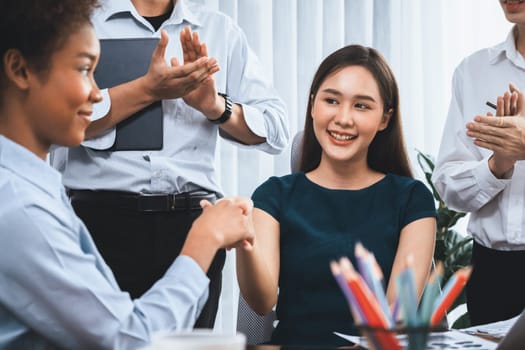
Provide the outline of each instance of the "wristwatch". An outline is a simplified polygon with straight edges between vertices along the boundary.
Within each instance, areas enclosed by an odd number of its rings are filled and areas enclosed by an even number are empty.
[[[231,117],[232,111],[232,103],[230,98],[227,94],[221,93],[219,91],[218,95],[222,96],[225,100],[225,109],[221,116],[219,118],[215,119],[208,119],[211,123],[216,124],[221,124],[225,122]]]

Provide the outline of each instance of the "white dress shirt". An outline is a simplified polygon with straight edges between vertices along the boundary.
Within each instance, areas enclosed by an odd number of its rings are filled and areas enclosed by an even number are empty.
[[[52,158],[52,165],[62,172],[65,186],[74,189],[120,190],[124,191],[158,193],[176,193],[202,188],[221,194],[214,167],[217,138],[219,127],[209,122],[203,114],[185,104],[182,98],[162,101],[164,133],[164,148],[159,151],[126,151],[110,152],[105,150],[113,145],[115,138],[115,128],[109,130],[95,138],[85,141],[82,147],[56,150]],[[209,55],[218,60],[220,71],[214,75],[217,91],[227,93],[233,102],[241,105],[247,125],[253,133],[267,139],[263,144],[249,146],[239,145],[275,154],[280,152],[286,147],[289,138],[288,123],[285,105],[274,90],[257,57],[250,48],[241,29],[226,15],[208,9],[202,5],[186,0],[178,0],[170,17],[156,32],[149,22],[139,15],[130,0],[106,0],[93,19],[94,26],[99,38],[160,37],[160,29],[168,31],[169,41],[165,57],[168,64],[171,57],[177,57],[182,63],[182,50],[179,37],[182,29],[188,25],[199,34],[201,41],[207,44]],[[96,120],[106,114],[110,107],[109,94],[103,90],[104,101],[99,104],[92,119]]]
[[[146,345],[154,331],[192,328],[207,298],[209,280],[195,261],[187,256],[179,256],[161,279],[139,299],[131,300],[129,294],[120,290],[112,273],[101,257],[87,229],[74,212],[66,196],[59,173],[27,149],[0,135],[0,263],[0,349],[48,349],[135,349]]]
[[[504,43],[481,50],[464,59],[462,63],[456,68],[453,79],[452,97],[434,173],[432,179],[437,190],[445,202],[451,209],[471,213],[467,230],[479,244],[489,248],[500,250],[525,250],[525,161],[517,161],[510,179],[498,179],[489,171],[488,160],[493,151],[475,146],[472,139],[466,135],[466,124],[474,119],[475,115],[485,115],[489,112],[496,112],[485,105],[486,101],[496,103],[496,98],[508,90],[508,85],[511,81],[523,90],[525,86],[525,60],[516,49],[512,30]]]

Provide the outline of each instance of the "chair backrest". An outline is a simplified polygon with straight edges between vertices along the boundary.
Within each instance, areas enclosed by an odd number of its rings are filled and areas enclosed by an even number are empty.
[[[238,331],[246,335],[247,340],[247,344],[253,345],[265,343],[270,340],[274,327],[274,322],[276,318],[276,315],[274,310],[267,315],[261,316],[254,312],[239,292],[238,320],[237,318],[237,331]]]
[[[298,172],[300,167],[302,147],[303,137],[304,131],[302,130],[298,132],[297,132],[292,141],[291,148],[291,153],[290,162],[291,172],[293,173]]]

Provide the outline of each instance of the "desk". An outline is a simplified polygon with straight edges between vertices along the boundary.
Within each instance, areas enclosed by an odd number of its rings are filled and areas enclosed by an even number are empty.
[[[320,346],[286,346],[264,345],[247,345],[245,349],[248,350],[345,350],[364,350],[363,348],[357,345],[349,346],[334,347]],[[483,345],[475,346],[468,340],[462,340],[458,343],[457,338],[453,338],[456,343],[453,343],[455,349],[463,348],[468,349],[472,348],[487,349],[494,349],[498,340],[494,338],[483,336],[479,336],[479,337],[492,343],[488,347],[485,341],[481,341]],[[448,332],[443,334],[441,337],[445,337],[451,333]],[[440,341],[440,346],[445,345],[445,343]],[[466,335],[468,337],[472,336]]]
[[[306,346],[285,346],[265,345],[247,345],[246,350],[342,350],[346,349],[351,350],[355,350],[362,349],[361,347],[357,346],[331,347]]]

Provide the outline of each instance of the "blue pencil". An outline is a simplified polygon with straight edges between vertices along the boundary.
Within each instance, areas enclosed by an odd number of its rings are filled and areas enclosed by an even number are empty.
[[[440,261],[432,273],[426,286],[423,295],[420,307],[419,313],[421,321],[426,324],[430,324],[430,320],[433,310],[435,301],[439,295],[439,290],[444,268],[443,267],[443,263]]]
[[[393,303],[391,314],[392,312],[392,316],[394,323],[398,323],[397,322],[402,320],[402,318],[399,312],[400,308],[399,292],[398,295],[396,297],[394,304]]]
[[[398,294],[405,319],[405,321],[409,327],[415,327],[421,324],[417,313],[417,301],[418,301],[412,266],[413,262],[413,258],[410,254],[407,258],[406,267],[397,277],[397,284]]]
[[[360,269],[361,273],[377,300],[383,312],[387,319],[390,328],[394,327],[395,323],[393,320],[390,310],[382,283],[382,273],[372,253],[371,253],[358,242],[355,247],[355,253]]]
[[[355,245],[354,253],[356,260],[358,269],[361,275],[371,290],[373,288],[373,278],[371,268],[369,263],[367,260],[367,251],[359,241]]]

